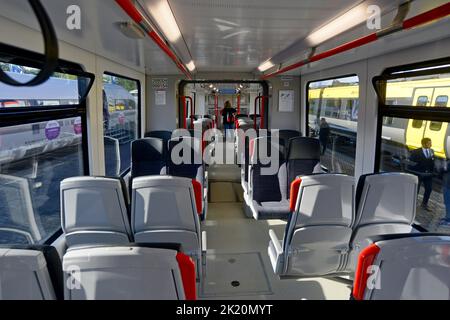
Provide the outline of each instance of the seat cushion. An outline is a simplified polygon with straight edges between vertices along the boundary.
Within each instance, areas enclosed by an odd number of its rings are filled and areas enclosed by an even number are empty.
[[[277,202],[261,202],[253,201],[251,206],[255,218],[259,220],[268,219],[288,219],[290,214],[289,207],[289,201],[285,199]]]

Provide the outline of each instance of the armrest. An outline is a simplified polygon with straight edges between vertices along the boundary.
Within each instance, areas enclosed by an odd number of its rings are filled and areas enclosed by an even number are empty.
[[[202,235],[201,233],[202,238],[201,241],[202,241],[201,246],[202,244],[202,254],[206,254],[207,250],[207,235],[206,231],[202,231]]]
[[[275,233],[271,228],[269,231],[270,240],[272,241],[273,245],[273,246],[275,250],[278,255],[282,253],[283,251],[280,242]]]
[[[284,253],[281,245],[274,231],[273,230],[269,230],[270,242],[269,241],[268,253],[269,257],[273,270],[274,274],[281,276],[283,274],[284,270]]]

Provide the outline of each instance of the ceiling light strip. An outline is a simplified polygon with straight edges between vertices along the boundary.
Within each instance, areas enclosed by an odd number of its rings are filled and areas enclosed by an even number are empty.
[[[261,78],[265,80],[274,76],[296,69],[309,63],[325,59],[338,54],[367,44],[375,41],[387,35],[397,32],[413,28],[422,26],[431,22],[435,22],[450,15],[450,2],[403,21],[400,26],[392,25],[387,28],[360,38],[354,40],[334,48],[305,59],[276,71],[262,76]]]
[[[176,55],[160,36],[155,32],[149,24],[144,18],[143,14],[135,7],[131,0],[115,0],[118,5],[128,14],[130,18],[138,24],[149,36],[166,54],[186,76],[189,80],[193,79],[190,73]]]

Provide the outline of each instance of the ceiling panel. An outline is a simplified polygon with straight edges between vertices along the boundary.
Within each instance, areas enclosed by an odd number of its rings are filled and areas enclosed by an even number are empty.
[[[260,63],[288,46],[297,40],[303,38],[311,31],[325,22],[338,13],[343,11],[362,1],[348,0],[308,0],[304,1],[282,0],[275,1],[271,0],[168,0],[185,40],[190,50],[199,71],[239,71],[246,72],[254,70]]]

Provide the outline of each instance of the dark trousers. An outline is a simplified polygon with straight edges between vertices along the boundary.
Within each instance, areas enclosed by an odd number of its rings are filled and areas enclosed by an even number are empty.
[[[320,139],[319,142],[320,140],[321,148],[321,154],[324,155],[326,151],[327,147],[327,144],[328,140],[324,140]]]
[[[418,190],[420,190],[420,187],[422,183],[424,187],[424,193],[423,198],[422,205],[427,205],[432,191],[432,186],[433,178],[432,176],[420,177],[419,175],[419,179]]]

